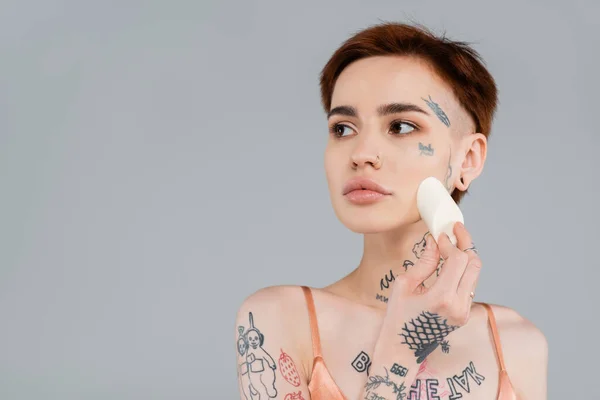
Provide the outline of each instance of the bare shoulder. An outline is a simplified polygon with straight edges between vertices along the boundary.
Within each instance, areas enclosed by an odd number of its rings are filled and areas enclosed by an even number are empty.
[[[513,384],[522,397],[528,399],[546,399],[548,352],[548,344],[547,339],[543,332],[531,321],[512,308],[499,305],[491,305],[496,319],[507,371]]]
[[[237,315],[244,314],[252,310],[265,314],[264,318],[280,320],[294,316],[289,314],[307,310],[303,292],[300,286],[284,285],[272,286],[262,288],[248,295],[239,306]]]
[[[300,286],[282,285],[280,286],[271,286],[262,288],[248,295],[242,302],[237,311],[235,326],[236,341],[243,342],[238,340],[246,331],[254,329],[260,333],[261,344],[267,349],[279,354],[283,351],[296,359],[298,364],[305,366],[310,361],[308,357],[312,351],[310,340],[310,326],[304,293]]]
[[[534,323],[522,315],[516,310],[506,306],[491,304],[495,316],[504,351],[504,353],[511,352],[516,352],[523,355],[533,356],[535,355],[544,356],[547,351],[548,345],[545,335]]]

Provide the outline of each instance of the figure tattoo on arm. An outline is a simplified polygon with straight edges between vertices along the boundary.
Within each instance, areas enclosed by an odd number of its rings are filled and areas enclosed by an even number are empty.
[[[444,339],[459,326],[448,325],[446,319],[443,320],[438,314],[425,311],[420,314],[417,318],[413,319],[408,323],[404,324],[403,330],[400,334],[404,339],[403,343],[408,345],[410,349],[415,351],[415,355],[417,358],[417,363],[420,363],[440,345],[444,353],[448,353],[450,348],[448,341]]]
[[[243,326],[238,326],[238,334],[237,349],[240,356],[241,362],[238,367],[238,378],[242,388],[242,392],[247,400],[275,398],[277,395],[277,391],[275,387],[275,375],[276,365],[274,360],[263,348],[265,337],[255,325],[252,312],[249,312],[249,327],[246,331]]]

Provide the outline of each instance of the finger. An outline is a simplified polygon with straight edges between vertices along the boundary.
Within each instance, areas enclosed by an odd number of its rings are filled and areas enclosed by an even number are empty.
[[[453,245],[449,238],[447,234],[442,232],[437,240],[438,247],[442,258],[447,259],[453,254],[459,253],[461,252],[457,247]],[[454,224],[453,229],[454,231],[458,222]],[[457,239],[457,246],[458,244],[458,237]]]
[[[471,259],[470,259],[468,263],[464,273],[459,283],[457,290],[457,294],[460,301],[469,304],[472,300],[471,296],[471,292],[475,293],[475,289],[477,285],[481,270],[482,266],[482,260],[477,256]]]
[[[470,234],[467,230],[465,226],[460,222],[456,222],[453,228],[453,231],[457,239],[457,243],[456,247],[461,250],[464,251],[469,248],[473,245],[472,239]]]
[[[451,242],[447,234],[442,233],[438,241],[438,246],[444,259],[444,263],[434,286],[438,286],[439,289],[451,291],[452,293],[456,293],[460,281],[464,273],[469,260],[469,256],[455,247]]]
[[[408,270],[407,275],[415,287],[416,287],[426,280],[430,276],[431,276],[437,267],[440,255],[438,247],[432,235],[428,234],[425,239],[426,241],[425,248],[419,259],[415,265]]]

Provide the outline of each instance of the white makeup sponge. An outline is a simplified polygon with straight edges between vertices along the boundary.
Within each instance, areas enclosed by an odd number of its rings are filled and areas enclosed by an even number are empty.
[[[453,232],[454,223],[458,221],[464,224],[464,218],[460,209],[442,183],[436,177],[429,177],[421,182],[417,192],[417,204],[421,217],[427,225],[429,231],[437,242],[441,233],[446,233],[453,245],[456,245],[457,240]]]

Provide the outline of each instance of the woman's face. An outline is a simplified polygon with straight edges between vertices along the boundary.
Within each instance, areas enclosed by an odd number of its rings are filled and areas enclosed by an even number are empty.
[[[414,58],[381,56],[362,59],[351,64],[340,74],[334,89],[329,120],[329,137],[325,152],[325,169],[332,203],[336,214],[343,224],[354,232],[369,233],[386,231],[417,222],[420,218],[416,205],[416,192],[421,180],[434,175],[451,191],[454,182],[459,176],[460,161],[450,154],[457,147],[461,132],[469,128],[466,115],[444,82],[433,73],[425,63]],[[369,204],[358,204],[343,194],[343,189],[348,180],[357,177],[368,177],[392,192]],[[385,113],[384,105],[403,104],[407,106],[388,107]]]

